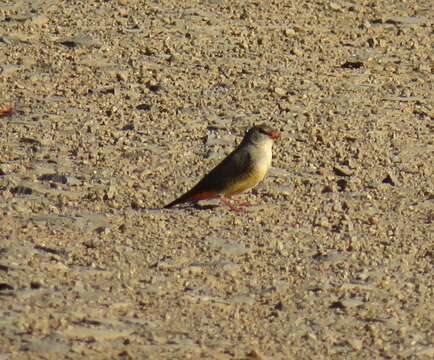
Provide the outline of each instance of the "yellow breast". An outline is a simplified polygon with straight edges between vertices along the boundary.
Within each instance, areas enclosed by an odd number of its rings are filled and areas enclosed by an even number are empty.
[[[249,172],[242,176],[241,176],[230,184],[224,193],[225,196],[229,196],[240,193],[244,192],[254,187],[263,180],[271,166],[272,156],[272,141],[267,142],[259,146],[258,145],[252,146],[248,149],[253,162]]]
[[[241,179],[237,181],[236,181],[230,185],[225,193],[226,196],[230,196],[236,194],[241,193],[250,189],[254,187],[261,181],[262,181],[266,174],[266,171],[253,171],[245,178]]]

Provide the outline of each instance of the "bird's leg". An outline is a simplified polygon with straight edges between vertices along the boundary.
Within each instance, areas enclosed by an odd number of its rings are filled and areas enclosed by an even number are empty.
[[[232,210],[236,212],[239,212],[241,209],[233,205],[230,201],[230,199],[224,196],[220,196],[220,200]]]
[[[251,206],[251,203],[247,201],[239,199],[240,198],[235,198],[235,197],[233,198],[236,203],[240,206]]]

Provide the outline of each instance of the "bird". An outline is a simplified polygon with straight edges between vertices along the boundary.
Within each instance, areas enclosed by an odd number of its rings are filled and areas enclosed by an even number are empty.
[[[217,165],[194,186],[188,191],[168,204],[164,208],[171,208],[176,205],[186,203],[195,203],[201,200],[215,199],[219,199],[233,210],[239,210],[228,201],[232,196],[250,190],[263,180],[271,167],[272,159],[272,148],[274,141],[280,138],[280,134],[268,125],[264,123],[251,127],[246,133],[239,146]]]

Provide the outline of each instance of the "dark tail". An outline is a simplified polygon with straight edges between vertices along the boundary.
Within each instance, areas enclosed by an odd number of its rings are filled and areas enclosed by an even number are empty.
[[[164,206],[164,208],[170,208],[176,205],[187,202],[191,201],[190,198],[190,192],[188,192],[184,194],[170,203]]]

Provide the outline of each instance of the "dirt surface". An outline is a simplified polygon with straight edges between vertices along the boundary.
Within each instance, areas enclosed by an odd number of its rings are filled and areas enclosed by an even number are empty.
[[[434,357],[433,244],[434,190],[433,1],[211,1],[50,1],[0,1],[0,162],[0,359],[202,359],[430,359]],[[273,170],[261,185],[242,197],[254,204],[237,214],[225,206],[159,210],[193,184],[240,141],[246,129],[258,122],[268,122],[283,134],[274,148]]]

